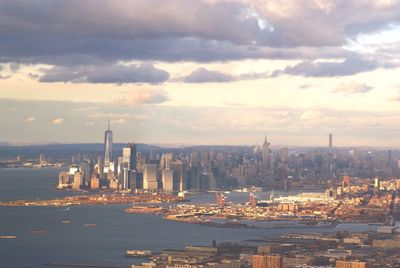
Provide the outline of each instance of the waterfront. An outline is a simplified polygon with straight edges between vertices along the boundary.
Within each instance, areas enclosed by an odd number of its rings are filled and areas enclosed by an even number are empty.
[[[103,264],[128,264],[139,261],[125,257],[125,250],[130,249],[147,249],[155,251],[168,248],[182,248],[188,244],[203,245],[210,245],[213,239],[220,241],[243,241],[249,239],[256,239],[261,237],[301,231],[308,232],[309,229],[294,228],[268,230],[219,228],[169,221],[157,215],[138,215],[126,214],[124,210],[130,205],[114,205],[110,206],[87,206],[73,207],[69,210],[55,207],[0,207],[1,222],[0,227],[0,235],[15,235],[16,239],[0,239],[0,263],[5,267],[42,267],[47,263],[56,261]],[[14,199],[45,199],[68,195],[73,192],[56,191],[53,187],[58,169],[14,169],[0,170],[0,194],[2,201],[7,201],[7,197]],[[360,231],[377,228],[373,226],[354,224],[341,224],[328,232],[335,232],[339,230]],[[194,202],[202,202],[215,199],[213,194],[191,196]],[[233,201],[246,200],[248,193],[231,193]],[[97,224],[93,227],[85,227],[84,224]],[[70,220],[70,224],[62,224],[63,220]]]

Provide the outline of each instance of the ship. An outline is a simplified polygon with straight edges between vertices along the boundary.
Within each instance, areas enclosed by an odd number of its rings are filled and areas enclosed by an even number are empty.
[[[134,257],[138,258],[151,257],[152,255],[152,251],[148,250],[127,250],[126,252],[126,256],[129,257]]]
[[[2,235],[1,234],[0,239],[14,239],[17,237],[13,235]]]

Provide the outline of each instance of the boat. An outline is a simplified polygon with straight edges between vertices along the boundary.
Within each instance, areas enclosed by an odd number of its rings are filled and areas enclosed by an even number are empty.
[[[148,257],[152,256],[152,251],[148,250],[127,250],[126,252],[126,256],[129,257],[134,257],[139,258]]]
[[[93,224],[89,223],[90,224],[84,224],[84,227],[95,227],[96,225],[97,224]]]
[[[43,230],[30,230],[29,233],[32,234],[37,235],[41,235],[45,233],[45,231]]]
[[[14,239],[17,237],[13,235],[2,235],[1,234],[0,239]]]
[[[60,223],[67,224],[71,223],[72,222],[68,220],[64,220]]]
[[[64,211],[69,211],[70,209],[69,205],[68,208],[67,206],[64,210],[63,208]]]

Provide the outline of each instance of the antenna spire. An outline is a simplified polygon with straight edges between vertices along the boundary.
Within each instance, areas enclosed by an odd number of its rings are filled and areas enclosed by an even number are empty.
[[[110,130],[110,119],[108,119],[108,130]]]

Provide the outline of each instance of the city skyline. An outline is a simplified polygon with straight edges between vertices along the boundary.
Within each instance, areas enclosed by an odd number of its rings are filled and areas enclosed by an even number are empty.
[[[43,1],[39,4],[27,1],[0,1],[2,45],[0,49],[0,141],[14,143],[70,143],[99,141],[97,133],[103,130],[107,117],[119,133],[119,141],[124,142],[134,139],[143,143],[185,144],[255,144],[266,130],[276,144],[299,145],[326,145],[326,133],[335,133],[337,144],[345,146],[400,146],[397,134],[400,127],[399,104],[399,64],[396,60],[400,43],[399,1],[293,1],[211,0],[197,1],[121,1],[117,4],[106,1],[96,4],[84,1]]]
[[[0,266],[20,268],[33,267],[208,268],[345,268],[400,267],[400,65],[400,0],[18,0],[0,0],[0,215]]]

